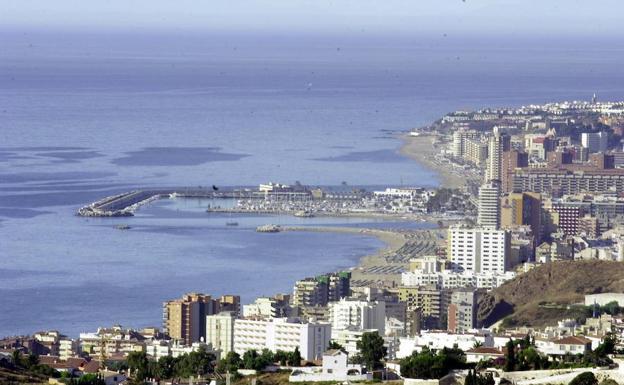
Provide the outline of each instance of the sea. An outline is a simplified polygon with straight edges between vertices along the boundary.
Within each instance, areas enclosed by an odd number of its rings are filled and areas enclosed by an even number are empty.
[[[562,100],[588,100],[595,92],[599,99],[624,99],[624,43],[620,41],[532,41],[443,36],[351,36],[164,32],[20,31],[1,29],[0,34],[0,337],[55,329],[72,336],[116,323],[128,327],[160,326],[163,302],[194,290],[214,295],[239,294],[247,304],[257,297],[290,292],[296,279],[355,266],[360,258],[385,246],[378,238],[356,234],[303,232],[257,234],[254,227],[269,223],[304,226],[337,226],[423,229],[428,224],[365,218],[298,218],[287,216],[206,214],[210,201],[195,199],[162,200],[141,208],[133,218],[85,218],[74,215],[80,206],[109,195],[142,187],[187,186],[254,186],[269,181],[343,188],[401,186],[438,187],[438,175],[398,153],[401,143],[398,134],[427,124],[450,111],[491,107],[516,106]],[[132,227],[126,231],[114,228],[121,223]],[[228,221],[237,221],[240,226],[225,226]]]

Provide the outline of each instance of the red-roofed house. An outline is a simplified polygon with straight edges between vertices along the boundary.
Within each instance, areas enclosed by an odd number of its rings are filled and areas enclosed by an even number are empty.
[[[486,347],[480,346],[482,347],[477,347],[466,351],[466,358],[467,362],[471,363],[475,363],[479,362],[483,360],[485,361],[490,360],[495,360],[499,358],[504,358],[504,353],[497,348],[491,347]]]

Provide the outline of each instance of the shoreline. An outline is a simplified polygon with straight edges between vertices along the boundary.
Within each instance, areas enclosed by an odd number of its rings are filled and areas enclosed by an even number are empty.
[[[399,139],[403,142],[398,153],[415,161],[422,166],[435,174],[439,181],[439,188],[445,187],[450,188],[463,188],[466,184],[466,178],[453,172],[453,168],[439,163],[435,161],[435,157],[440,151],[434,144],[435,135],[425,134],[417,136],[412,136],[408,134],[400,134]]]
[[[404,246],[408,244],[409,239],[408,233],[404,233],[394,230],[383,230],[367,228],[341,227],[327,227],[321,226],[315,227],[289,226],[281,229],[285,231],[301,231],[347,233],[372,236],[385,243],[385,247],[379,248],[375,253],[361,256],[357,264],[349,269],[352,274],[352,282],[382,282],[394,285],[400,283],[401,273],[381,274],[371,273],[370,269],[380,266],[385,266],[390,268],[407,267],[408,263],[391,263],[385,258],[397,253]],[[438,189],[442,187],[455,188],[464,188],[467,183],[467,179],[453,172],[453,168],[436,162],[434,157],[440,152],[434,144],[435,135],[426,134],[415,137],[405,133],[398,136],[402,143],[398,153],[411,159],[435,174],[439,181]],[[426,219],[421,216],[410,216],[398,217],[386,214],[374,215],[366,215],[397,221],[418,221],[435,223],[432,217]],[[418,229],[410,230],[409,234],[425,234],[430,235],[435,234],[439,236],[445,229],[437,228],[430,229]],[[350,215],[339,214],[329,216],[345,217]]]
[[[397,254],[398,250],[407,245],[414,236],[420,237],[420,241],[416,241],[423,245],[427,242],[435,242],[435,233],[440,234],[441,229],[417,229],[404,232],[393,230],[385,230],[366,228],[344,227],[327,227],[321,226],[315,227],[293,226],[282,227],[282,231],[330,232],[337,233],[353,234],[374,237],[383,242],[385,246],[377,249],[374,253],[360,256],[356,265],[345,269],[352,273],[352,287],[363,286],[369,284],[381,283],[393,286],[400,283],[401,275],[401,271],[407,268],[409,261],[399,260],[389,261],[387,258]],[[386,269],[384,272],[382,268]]]

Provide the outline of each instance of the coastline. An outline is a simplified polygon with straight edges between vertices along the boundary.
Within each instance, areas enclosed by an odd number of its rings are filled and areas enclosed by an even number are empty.
[[[421,165],[437,174],[440,182],[439,187],[460,188],[466,184],[466,179],[460,175],[453,172],[453,168],[449,166],[441,164],[435,161],[435,156],[441,151],[434,144],[435,135],[423,134],[419,136],[412,136],[408,134],[401,134],[400,139],[404,142],[399,150],[400,154],[414,160]]]
[[[386,258],[395,254],[403,247],[407,245],[410,237],[407,233],[394,230],[384,230],[365,228],[341,227],[302,227],[290,226],[282,228],[283,231],[301,231],[347,233],[373,236],[385,243],[385,247],[379,248],[375,253],[361,256],[357,264],[349,269],[352,274],[352,282],[359,283],[383,282],[392,284],[400,284],[401,273],[387,274],[372,273],[371,270],[379,266],[407,268],[408,262],[390,263]],[[440,182],[439,187],[461,188],[466,185],[466,178],[454,172],[452,168],[435,161],[435,156],[439,153],[439,149],[434,145],[435,135],[428,135],[412,136],[408,134],[403,134],[399,137],[402,143],[398,153],[413,160],[429,170],[435,173]],[[440,237],[444,230],[438,229],[421,229],[409,231],[409,234],[424,234],[422,242],[428,237],[435,239],[434,235]],[[393,220],[419,220],[433,223],[432,218],[426,219],[420,216],[410,217],[406,216],[400,218],[390,215],[378,215],[382,217]]]
[[[435,241],[441,229],[422,229],[406,232],[365,228],[343,227],[322,227],[287,226],[282,228],[283,231],[329,232],[355,234],[375,237],[382,241],[385,245],[372,254],[361,256],[356,265],[348,269],[352,274],[352,287],[361,286],[369,284],[382,282],[391,285],[400,284],[401,271],[407,268],[408,262],[400,260],[392,260],[392,256],[396,255],[398,250],[410,243],[421,245]],[[387,268],[384,272],[382,268]]]

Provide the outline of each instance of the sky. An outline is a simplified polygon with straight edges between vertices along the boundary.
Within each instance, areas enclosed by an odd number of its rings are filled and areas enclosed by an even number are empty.
[[[624,34],[619,17],[624,14],[624,0],[383,0],[0,0],[0,28],[27,31],[35,29],[54,29],[96,31],[100,30],[167,31],[255,32],[286,33],[404,34],[423,33],[466,35],[492,34],[515,37],[519,36],[612,37]]]

